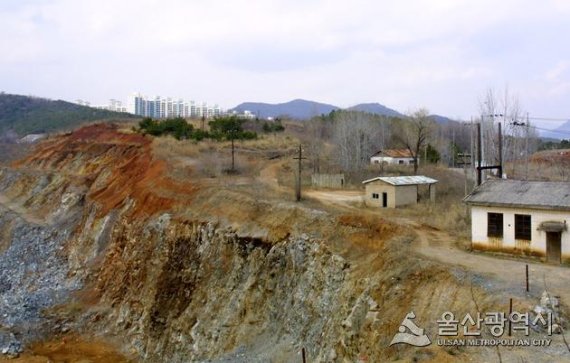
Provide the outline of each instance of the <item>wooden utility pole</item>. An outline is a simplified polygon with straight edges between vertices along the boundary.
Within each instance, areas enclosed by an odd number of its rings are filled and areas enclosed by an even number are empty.
[[[294,159],[298,160],[298,170],[296,186],[296,201],[300,201],[301,199],[301,176],[302,164],[302,160],[307,158],[302,157],[302,148],[301,144],[299,144],[298,157],[294,158]]]
[[[529,266],[530,265],[526,264],[526,292],[529,292]]]
[[[475,158],[474,139],[474,134],[473,136],[474,130],[474,126],[473,117],[471,117],[470,130],[470,172],[473,177],[473,173],[475,170]],[[466,182],[467,184],[467,180],[466,178]],[[464,195],[467,195],[467,191],[466,194]],[[467,179],[467,174],[466,177]]]
[[[495,165],[489,166],[488,165],[482,166],[482,142],[481,123],[477,123],[477,157],[478,161],[477,170],[477,185],[481,185],[482,181],[482,171],[490,169],[497,169],[499,175],[502,179],[503,168],[502,163],[502,130],[500,122],[499,125],[499,165]]]
[[[509,305],[509,310],[508,327],[508,335],[511,336],[512,336],[512,318],[511,318],[513,310],[513,300],[514,299],[510,298]]]
[[[454,169],[456,166],[456,155],[455,150],[456,152],[455,139],[455,127],[453,127],[452,130],[452,165]]]
[[[502,126],[500,122],[498,124],[498,133],[499,141],[498,145],[499,151],[499,157],[498,174],[499,178],[503,179],[503,143],[502,130]]]
[[[234,140],[235,136],[233,131],[232,133],[231,142],[231,152],[232,162],[231,171],[234,172],[235,170],[235,158],[234,153],[235,155],[234,146]]]
[[[482,150],[482,142],[481,127],[481,123],[477,123],[477,159],[478,163],[477,170],[477,185],[481,185],[482,181]]]
[[[525,161],[526,159],[525,168],[525,180],[528,180],[529,168],[529,152],[528,148],[529,134],[529,125],[530,127],[529,118],[529,113],[527,112],[526,126],[525,145]]]

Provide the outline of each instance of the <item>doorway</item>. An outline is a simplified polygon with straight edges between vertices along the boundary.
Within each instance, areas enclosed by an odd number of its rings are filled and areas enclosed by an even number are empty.
[[[547,263],[560,264],[561,262],[561,232],[546,232],[546,244],[547,242],[546,251]]]
[[[388,205],[388,196],[386,192],[383,192],[382,195],[382,207],[386,208]]]

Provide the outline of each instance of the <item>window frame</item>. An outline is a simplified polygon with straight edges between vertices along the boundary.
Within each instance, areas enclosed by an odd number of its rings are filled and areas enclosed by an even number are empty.
[[[487,237],[500,238],[504,238],[504,214],[495,212],[487,212]],[[500,223],[497,222],[500,218]]]
[[[515,240],[522,240],[531,241],[532,237],[532,216],[528,214],[514,214],[514,220]],[[526,221],[528,218],[528,222]]]

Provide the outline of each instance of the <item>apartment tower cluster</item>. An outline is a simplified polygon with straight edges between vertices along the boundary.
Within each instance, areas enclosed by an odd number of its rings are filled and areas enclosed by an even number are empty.
[[[158,119],[163,118],[183,117],[186,118],[202,118],[200,117],[210,118],[222,115],[224,111],[217,105],[211,107],[204,103],[199,104],[193,101],[187,101],[182,99],[164,98],[157,96],[153,98],[149,98],[138,93],[134,93],[129,101],[129,111],[134,114],[145,117],[149,117]]]

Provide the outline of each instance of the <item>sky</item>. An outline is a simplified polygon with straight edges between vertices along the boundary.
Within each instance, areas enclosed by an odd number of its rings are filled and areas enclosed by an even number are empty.
[[[346,107],[365,102],[378,102],[404,113],[425,107],[432,113],[465,119],[479,115],[481,102],[488,88],[500,95],[506,89],[532,117],[570,119],[570,0],[484,0],[472,1],[450,0],[409,0],[395,1],[373,0],[231,0],[0,0],[0,91],[73,101],[79,99],[105,105],[111,97],[125,101],[134,92],[204,101],[230,108],[247,101],[278,103],[300,98]]]

